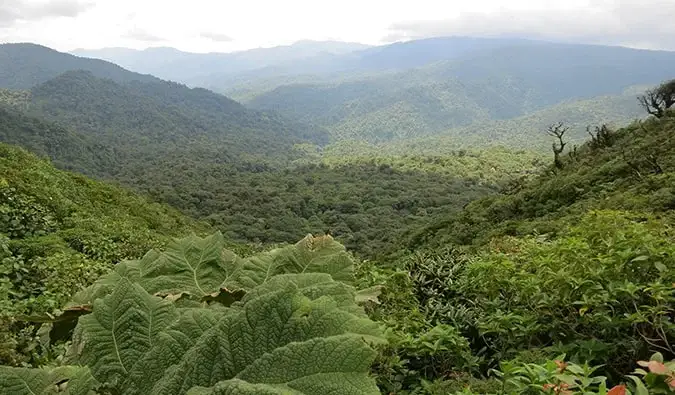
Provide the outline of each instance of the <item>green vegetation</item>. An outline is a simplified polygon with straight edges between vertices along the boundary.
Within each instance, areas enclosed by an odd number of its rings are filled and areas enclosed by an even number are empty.
[[[532,130],[542,118],[547,118],[556,112],[569,122],[580,123],[579,133],[583,133],[586,125],[595,122],[622,122],[637,115],[638,105],[633,94],[625,96],[622,92],[636,85],[652,85],[673,75],[667,65],[675,60],[673,52],[641,51],[624,48],[558,44],[522,41],[514,43],[504,39],[501,44],[489,49],[468,50],[454,58],[396,70],[398,64],[405,61],[405,48],[390,65],[383,59],[383,70],[365,65],[341,72],[332,77],[323,72],[316,71],[315,82],[307,76],[269,78],[265,84],[247,82],[248,91],[237,86],[220,89],[227,94],[233,93],[255,108],[275,110],[300,120],[325,127],[337,139],[362,139],[374,143],[434,136],[450,130],[451,140],[468,145],[503,143],[516,147],[536,135]],[[452,53],[441,41],[438,52]],[[547,113],[533,114],[553,107],[558,107]],[[543,120],[544,124],[562,119],[557,116],[553,121]],[[408,50],[414,57],[413,42]],[[612,96],[609,101],[600,96]]]
[[[80,58],[53,50],[43,46],[25,43],[20,44],[0,44],[0,87],[10,89],[29,89],[36,85],[47,81],[65,72],[73,70],[86,70],[101,78],[108,78],[119,82],[140,81],[160,81],[152,76],[139,74],[128,71],[114,64],[100,60]]]
[[[353,262],[342,246],[327,237],[308,236],[297,244],[243,259],[223,248],[222,236],[218,234],[204,239],[193,237],[176,241],[163,252],[151,251],[141,260],[124,262],[74,297],[79,318],[66,359],[75,366],[52,369],[0,368],[0,386],[15,394],[54,393],[59,386],[66,387],[71,394],[89,394],[92,390],[130,394],[317,394],[375,394],[379,392],[368,371],[377,353],[368,345],[384,343],[378,325],[369,319],[356,301],[363,298],[353,287]]]
[[[73,293],[90,283],[122,260],[141,257],[149,248],[162,246],[174,237],[192,232],[204,233],[208,228],[179,214],[176,210],[151,202],[126,190],[89,180],[84,177],[57,170],[48,162],[17,148],[0,144],[0,258],[2,279],[0,283],[0,341],[1,347],[0,361],[5,364],[34,363],[44,357],[35,347],[39,339],[33,326],[16,320],[19,315],[51,313],[57,312]]]
[[[640,101],[655,116],[618,129],[599,118],[632,119],[627,99],[636,106],[634,84],[650,82],[662,69],[647,74],[630,61],[636,53],[620,49],[530,44],[515,48],[489,48],[480,54],[459,51],[456,58],[411,71],[374,73],[360,82],[376,81],[383,95],[372,96],[373,86],[346,78],[330,88],[300,87],[313,93],[280,103],[289,111],[316,112],[305,119],[331,127],[333,142],[325,131],[266,112],[255,111],[208,91],[156,80],[102,79],[93,71],[69,71],[29,87],[30,91],[0,90],[0,139],[35,152],[0,144],[0,363],[0,389],[11,394],[370,394],[431,395],[452,394],[615,395],[675,393],[675,122],[669,81],[646,92]],[[56,166],[120,183],[148,197],[57,169],[34,154],[51,158]],[[468,124],[435,137],[407,138],[434,134],[452,112]],[[336,132],[346,113],[364,135]],[[476,116],[495,128],[481,136],[471,120]],[[589,55],[576,69],[563,57],[571,53]],[[641,53],[650,61],[669,58],[668,52]],[[382,128],[367,126],[360,116],[375,118]],[[554,155],[529,152],[552,144]],[[531,53],[543,54],[540,62],[528,63]],[[626,67],[606,68],[607,58]],[[340,100],[356,103],[345,112]],[[357,63],[377,55],[352,58]]]
[[[520,394],[571,393],[603,394],[605,386],[624,384],[638,393],[649,393],[627,375],[639,367],[635,363],[659,351],[666,359],[675,359],[675,327],[672,322],[675,257],[673,230],[675,147],[673,117],[636,123],[618,131],[605,130],[604,135],[563,157],[561,170],[552,166],[546,174],[528,181],[512,184],[505,193],[483,198],[469,204],[460,214],[445,218],[408,236],[408,250],[380,263],[368,263],[361,268],[364,285],[383,284],[382,304],[371,310],[371,316],[385,323],[391,330],[390,346],[379,359],[377,370],[381,387],[387,392],[435,394],[458,393]],[[671,381],[666,370],[646,380],[656,394],[658,385]]]
[[[234,241],[267,243],[292,242],[309,233],[330,233],[362,256],[372,257],[396,247],[396,241],[403,230],[424,225],[432,218],[457,211],[470,201],[496,191],[499,186],[536,169],[541,165],[535,154],[496,149],[483,152],[448,151],[432,158],[415,156],[377,156],[342,143],[322,148],[323,134],[273,115],[251,111],[228,99],[203,90],[192,90],[173,83],[145,83],[121,84],[96,78],[86,72],[69,72],[32,89],[27,115],[12,107],[0,110],[0,139],[51,158],[58,167],[114,181],[149,195],[157,201],[168,203],[193,217],[206,220]]]

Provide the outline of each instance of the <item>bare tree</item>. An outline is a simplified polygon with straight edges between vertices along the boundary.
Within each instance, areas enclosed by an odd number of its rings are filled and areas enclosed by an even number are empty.
[[[563,165],[562,161],[560,157],[567,143],[563,139],[565,134],[569,129],[569,127],[565,126],[563,122],[559,122],[555,124],[548,127],[546,132],[549,136],[554,137],[559,141],[552,143],[552,148],[554,155],[554,164],[557,169],[562,169]]]
[[[588,125],[585,131],[590,135],[591,139],[590,145],[592,149],[597,149],[611,146],[613,143],[613,132],[605,123],[600,126],[595,126],[594,133]]]
[[[650,114],[658,118],[661,118],[665,116],[667,110],[671,108],[675,103],[675,79],[663,83],[657,87],[646,91],[645,94],[638,96],[638,101],[643,108]]]

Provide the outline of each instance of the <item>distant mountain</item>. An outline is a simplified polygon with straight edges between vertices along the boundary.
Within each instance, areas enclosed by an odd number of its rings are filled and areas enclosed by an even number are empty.
[[[29,89],[36,85],[44,82],[70,70],[85,70],[100,78],[107,78],[119,82],[142,81],[146,82],[159,81],[154,77],[131,72],[117,65],[97,59],[86,59],[59,52],[43,46],[26,43],[19,44],[0,44],[0,87],[12,89]]]
[[[332,41],[313,41],[305,40],[290,45],[255,49],[230,53],[208,53],[204,54],[184,52],[171,48],[161,47],[138,50],[123,48],[106,48],[98,50],[89,50],[79,49],[71,52],[76,55],[107,60],[134,71],[151,74],[162,78],[185,83],[191,83],[205,76],[216,74],[230,74],[244,72],[296,61],[322,55],[339,55],[367,48],[364,44]]]
[[[29,113],[52,121],[102,142],[118,151],[122,162],[146,159],[177,152],[198,154],[204,157],[231,163],[241,160],[242,156],[253,157],[268,161],[284,157],[296,143],[307,142],[324,145],[328,140],[325,132],[284,118],[278,115],[249,109],[225,97],[203,89],[191,89],[179,84],[163,81],[118,83],[108,79],[100,79],[85,71],[69,71],[32,89],[30,95]]]
[[[586,131],[587,126],[593,127],[605,124],[612,128],[616,129],[644,116],[644,112],[639,106],[636,99],[637,92],[646,90],[646,86],[636,86],[628,89],[619,95],[600,96],[589,99],[567,101],[520,117],[504,120],[495,120],[478,122],[465,126],[449,129],[430,136],[391,141],[380,144],[365,145],[367,152],[374,154],[387,153],[391,155],[403,154],[427,156],[434,156],[460,149],[479,147],[501,146],[513,149],[526,149],[550,153],[552,139],[544,132],[549,125],[562,121],[570,128],[566,136],[570,146],[583,143],[589,137]]]
[[[231,99],[201,88],[192,89],[180,84],[164,81],[152,76],[131,72],[109,62],[78,57],[33,44],[8,44],[0,46],[0,88],[31,90],[29,95],[5,90],[0,92],[0,100],[32,115],[56,122],[66,128],[107,143],[113,148],[120,148],[121,155],[167,150],[169,146],[181,148],[191,144],[217,151],[221,157],[233,162],[243,154],[268,159],[283,157],[296,143],[305,142],[324,144],[328,142],[326,132],[295,122],[273,113],[248,109]]]
[[[252,90],[240,89],[236,95],[247,99],[245,103],[255,108],[278,111],[282,114],[326,127],[338,138],[364,138],[374,142],[431,135],[447,130],[476,123],[520,117],[563,102],[616,94],[633,85],[651,85],[673,77],[672,65],[675,61],[675,52],[637,50],[626,48],[519,41],[505,41],[506,46],[482,46],[473,51],[466,46],[456,52],[456,58],[402,71],[367,72],[367,64],[362,65],[365,75],[336,74],[332,79],[320,74],[313,83],[309,77],[304,77],[307,82],[285,84],[289,77],[269,78],[266,85],[254,84]],[[368,64],[385,64],[389,55]]]

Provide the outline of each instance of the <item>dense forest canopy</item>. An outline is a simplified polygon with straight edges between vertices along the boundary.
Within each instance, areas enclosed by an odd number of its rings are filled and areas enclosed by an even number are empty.
[[[23,394],[387,394],[418,395],[528,394],[603,395],[672,393],[675,386],[675,326],[673,322],[675,271],[675,120],[671,52],[506,39],[435,38],[367,48],[349,43],[309,42],[229,56],[188,54],[165,48],[152,51],[115,51],[90,55],[124,59],[140,68],[163,69],[182,84],[128,71],[112,63],[73,56],[30,44],[0,45],[0,365],[0,393]],[[185,82],[239,94],[244,104],[206,89],[187,87]],[[195,75],[198,62],[210,62],[203,74]]]

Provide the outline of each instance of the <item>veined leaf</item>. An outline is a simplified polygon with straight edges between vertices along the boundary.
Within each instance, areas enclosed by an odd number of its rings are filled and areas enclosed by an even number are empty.
[[[193,236],[176,241],[167,247],[165,252],[155,255],[144,257],[139,263],[141,277],[139,282],[150,294],[177,294],[183,292],[202,297],[218,292],[221,284],[237,274],[240,269],[242,260],[233,253],[223,248],[224,242],[222,234],[218,233],[206,238]]]
[[[277,352],[293,343],[310,341],[319,338],[350,334],[361,341],[352,353],[360,353],[368,366],[375,357],[363,338],[378,340],[380,335],[379,327],[365,317],[352,314],[338,307],[336,302],[327,296],[312,300],[302,295],[296,285],[288,284],[284,289],[267,293],[248,301],[238,313],[225,316],[218,325],[207,331],[185,355],[179,363],[168,370],[166,374],[157,384],[151,393],[156,394],[184,394],[194,386],[212,386],[222,381],[236,378],[238,374],[251,367],[267,354]],[[317,360],[302,360],[298,364],[315,365]],[[361,370],[366,381],[368,367]],[[354,369],[360,369],[360,364]]]
[[[325,236],[315,237],[309,235],[291,247],[274,250],[270,253],[282,268],[284,273],[326,273],[331,275],[334,280],[344,282],[349,284],[353,282],[353,260],[347,252],[344,246],[337,242],[329,235]]]
[[[368,373],[375,354],[368,343],[383,342],[379,326],[368,318],[356,301],[356,290],[348,283],[352,278],[353,262],[343,247],[329,238],[307,238],[297,244],[243,260],[223,248],[222,236],[217,234],[204,240],[194,236],[177,241],[164,252],[150,251],[142,260],[122,262],[116,269],[79,294],[72,306],[90,314],[79,318],[69,356],[76,363],[88,366],[92,383],[95,378],[106,389],[121,395],[161,395],[195,393],[371,394],[378,391]],[[20,373],[38,383],[50,381],[42,370],[27,370]],[[78,381],[72,380],[67,382],[74,390]]]
[[[52,370],[41,369],[14,368],[10,367],[0,366],[0,387],[6,394],[19,395],[49,395],[53,394],[76,395],[94,395],[93,389],[96,383],[88,368],[69,366],[57,368]]]
[[[66,310],[73,307],[91,305],[98,299],[103,297],[111,293],[122,279],[126,279],[132,282],[137,282],[140,276],[138,261],[124,261],[119,263],[115,266],[115,270],[101,277],[90,286],[77,293],[73,296],[73,300],[66,305]],[[158,251],[151,250],[146,255],[147,258],[159,255]]]
[[[342,282],[334,281],[332,277],[328,274],[320,273],[304,273],[302,274],[285,274],[276,276],[260,286],[253,289],[235,306],[244,304],[249,301],[270,292],[275,292],[291,283],[298,287],[299,291],[305,296],[312,300],[317,299],[323,296],[329,296],[337,303],[338,307],[345,309],[357,315],[363,315],[363,309],[358,306],[354,303],[356,294],[354,288]]]
[[[118,282],[113,293],[94,302],[93,314],[81,318],[75,331],[73,351],[76,362],[89,366],[95,378],[102,383],[108,383],[119,389],[124,388],[131,372],[136,364],[144,357],[159,339],[159,334],[177,320],[178,314],[172,303],[150,295],[139,285],[124,278]]]
[[[366,373],[376,353],[364,345],[363,338],[353,335],[344,335],[325,338],[318,338],[300,343],[293,343],[265,355],[250,365],[234,379],[220,382],[210,389],[195,389],[189,392],[190,395],[225,394],[249,394],[253,395],[262,393],[279,394],[333,394],[337,395],[364,394],[379,394],[378,388]]]
[[[277,275],[282,274],[322,273],[330,275],[336,281],[340,281],[349,284],[353,283],[353,260],[342,245],[338,243],[330,236],[314,237],[310,234],[294,245],[276,249],[269,252],[250,257],[244,261],[240,275],[233,278],[221,286],[225,288],[232,289],[244,289],[249,290],[265,283]]]
[[[153,348],[134,367],[129,375],[129,379],[125,394],[145,394],[155,383],[161,379],[167,369],[180,360],[202,335],[216,325],[225,315],[231,312],[227,310],[218,310],[202,308],[193,308],[182,311],[179,320],[168,329],[158,335],[158,340]]]

